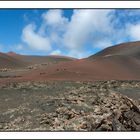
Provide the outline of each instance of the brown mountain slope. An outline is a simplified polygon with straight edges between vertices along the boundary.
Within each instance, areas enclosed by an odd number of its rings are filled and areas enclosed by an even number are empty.
[[[29,64],[37,64],[51,62],[49,63],[54,62],[69,61],[76,59],[74,58],[73,58],[62,56],[54,56],[56,55],[52,56],[54,55],[50,56],[41,56],[27,55],[16,55],[18,54],[14,55],[14,53],[10,53],[12,52],[8,53],[8,55],[12,56],[14,58],[20,60],[18,61],[22,61]]]
[[[22,67],[26,65],[26,63],[24,63],[15,58],[11,56],[4,53],[0,53],[0,68],[13,68]]]
[[[0,53],[0,68],[18,68],[25,67],[31,65],[37,64],[48,63],[53,63],[68,61],[74,60],[74,58],[67,57],[61,56],[37,56],[21,55],[17,54],[13,52],[10,52],[6,53]]]
[[[110,47],[96,54],[85,59],[77,60],[69,62],[62,63],[51,67],[46,70],[47,69],[41,70],[43,71],[34,72],[33,71],[31,75],[27,75],[32,79],[42,79],[63,80],[79,80],[83,81],[88,80],[140,80],[140,42],[134,42],[130,43],[126,43]],[[43,77],[42,75],[41,77],[40,72],[44,73]]]
[[[127,56],[136,58],[140,59],[140,41],[136,41],[138,42],[132,42],[124,43],[117,45],[109,47],[98,53],[89,57],[90,59],[95,58],[98,56],[99,57],[106,57],[116,55]]]

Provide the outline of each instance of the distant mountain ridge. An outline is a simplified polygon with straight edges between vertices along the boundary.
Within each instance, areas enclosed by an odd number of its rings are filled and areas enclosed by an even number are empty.
[[[1,51],[0,56],[0,68],[17,68],[24,67],[30,65],[44,63],[51,62],[49,63],[54,62],[59,62],[75,60],[75,58],[68,57],[64,56],[39,56],[25,55],[21,55],[13,52],[3,53]]]

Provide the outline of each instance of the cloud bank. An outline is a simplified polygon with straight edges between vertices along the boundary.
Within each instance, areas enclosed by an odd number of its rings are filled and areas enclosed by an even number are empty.
[[[34,24],[30,24],[26,26],[23,30],[22,38],[24,42],[28,44],[28,46],[29,46],[34,49],[41,51],[47,51],[51,50],[51,45],[49,39],[50,38],[44,37],[35,32],[35,28],[36,29]]]
[[[64,10],[49,10],[45,12],[41,15],[41,23],[39,26],[35,23],[31,23],[25,26],[22,32],[22,41],[32,49],[34,50],[46,52],[48,54],[67,55],[75,57],[79,57],[79,58],[88,56],[89,54],[93,54],[95,50],[100,50],[115,44],[127,41],[140,40],[140,10],[118,10],[108,9],[104,10],[100,9],[89,9],[91,10],[86,9],[82,10],[76,9],[69,18],[64,15]]]

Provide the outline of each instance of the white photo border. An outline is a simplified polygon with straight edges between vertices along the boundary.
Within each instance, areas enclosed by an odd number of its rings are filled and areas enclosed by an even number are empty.
[[[131,8],[133,9],[140,8],[140,1],[0,1],[0,9],[22,9],[20,8],[29,9],[27,8],[32,9],[50,9],[54,8],[67,9],[71,8],[74,9],[92,9],[109,9]],[[0,139],[139,139],[140,137],[140,132],[0,132]]]

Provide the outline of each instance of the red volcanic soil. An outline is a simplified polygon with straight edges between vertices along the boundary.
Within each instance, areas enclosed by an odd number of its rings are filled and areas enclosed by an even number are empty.
[[[107,48],[100,52],[87,58],[79,60],[75,60],[67,62],[62,62],[43,69],[31,70],[31,71],[27,73],[22,75],[23,76],[16,79],[15,77],[15,81],[24,81],[31,80],[35,81],[40,80],[63,80],[80,81],[84,81],[105,80],[140,80],[140,42],[132,42],[130,43],[126,43]],[[35,56],[26,56],[26,60],[28,58],[32,59],[32,62],[35,62],[36,58]],[[14,57],[19,60],[25,60],[25,56],[16,57],[18,56]],[[42,59],[40,56],[38,60]],[[55,58],[56,60],[56,55]],[[48,61],[47,57],[46,58]],[[50,61],[52,60],[51,58]]]

